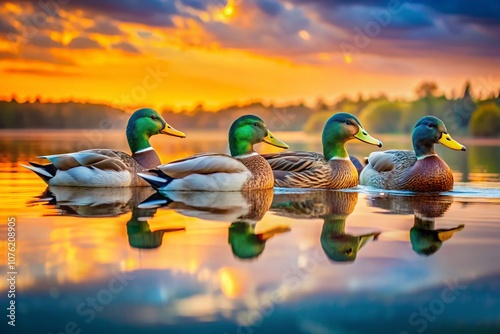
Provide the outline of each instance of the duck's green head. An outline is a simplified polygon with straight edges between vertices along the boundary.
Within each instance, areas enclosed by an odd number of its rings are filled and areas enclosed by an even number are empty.
[[[329,259],[335,262],[352,262],[355,260],[360,249],[365,246],[368,242],[376,240],[380,233],[373,233],[357,236],[347,234],[333,233],[329,234],[327,233],[321,233],[321,244],[325,253]]]
[[[126,131],[129,144],[132,152],[134,153],[143,149],[150,147],[149,138],[154,135],[163,134],[184,138],[187,136],[183,133],[175,129],[167,123],[159,113],[152,109],[148,108],[144,108],[138,110],[133,113],[128,122]]]
[[[255,234],[254,226],[245,222],[233,222],[229,228],[228,241],[231,246],[232,251],[234,255],[240,259],[252,259],[257,257],[264,251],[265,247],[265,240],[262,240],[259,236]]]
[[[360,122],[354,115],[347,113],[336,113],[326,122],[322,136],[322,140],[325,158],[329,160],[333,158],[348,158],[347,152],[345,150],[344,146],[345,142],[353,139],[357,139],[363,142],[381,147],[382,147],[382,142],[369,135]]]
[[[229,131],[229,141],[230,151],[232,156],[238,156],[248,154],[253,152],[253,145],[262,142],[264,142],[274,146],[287,149],[288,145],[277,138],[268,130],[264,122],[259,117],[252,115],[244,115],[234,121]]]
[[[466,151],[466,147],[452,139],[448,132],[444,123],[439,118],[432,116],[424,116],[415,124],[412,135],[412,139],[417,158],[435,154],[434,148],[434,144],[439,143],[451,149],[456,150]]]
[[[355,260],[360,249],[365,246],[368,242],[377,240],[381,232],[375,232],[368,234],[358,236],[347,234],[345,232],[345,223],[348,213],[344,214],[328,214],[323,216],[324,222],[320,239],[323,250],[329,259],[335,262],[352,262]]]

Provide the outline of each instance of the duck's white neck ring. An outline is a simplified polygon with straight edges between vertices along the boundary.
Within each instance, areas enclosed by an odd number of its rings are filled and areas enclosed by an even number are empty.
[[[153,150],[155,149],[152,147],[147,147],[149,148],[142,149],[135,152],[133,153],[136,154],[142,153]]]
[[[232,158],[241,159],[247,158],[258,155],[258,153],[256,152],[252,152],[252,153],[236,156],[235,156]]]
[[[332,156],[334,157],[330,158],[330,162],[332,160],[350,160],[350,158],[348,157],[344,157]]]
[[[428,154],[430,155],[426,155],[418,157],[417,156],[417,160],[421,160],[426,158],[436,156],[436,157],[439,155],[435,154]]]

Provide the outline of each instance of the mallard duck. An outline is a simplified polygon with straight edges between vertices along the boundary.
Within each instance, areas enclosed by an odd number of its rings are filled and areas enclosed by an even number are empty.
[[[155,215],[157,209],[144,209],[134,208],[130,219],[127,223],[127,234],[130,246],[134,248],[145,249],[152,249],[160,247],[162,243],[164,234],[174,232],[185,231],[185,227],[175,227],[167,228],[151,231],[149,224],[147,220]]]
[[[463,230],[465,225],[461,224],[455,227],[446,229],[435,229],[435,223],[434,218],[426,219],[415,214],[414,221],[414,225],[410,230],[410,241],[414,252],[420,255],[429,256],[433,254],[439,250],[444,242],[450,239],[457,232]]]
[[[290,231],[290,228],[286,226],[280,226],[258,233],[255,230],[255,224],[250,224],[244,221],[236,221],[231,224],[228,231],[228,243],[230,244],[233,255],[239,259],[243,260],[254,259],[261,255],[265,248],[266,242],[273,237],[279,234],[285,233]]]
[[[95,188],[73,187],[49,186],[42,194],[29,202],[29,204],[38,204],[42,203],[46,204],[53,205],[59,215],[82,217],[110,217],[119,216],[129,212],[145,199],[154,194],[156,192],[149,187],[106,188],[99,187]]]
[[[264,250],[267,241],[276,235],[290,231],[289,226],[276,226],[267,230],[255,232],[256,225],[264,216],[269,209],[273,199],[273,189],[266,189],[241,192],[199,192],[177,191],[169,192],[167,198],[157,193],[139,205],[139,208],[155,208],[159,206],[166,206],[182,215],[210,221],[225,222],[231,222],[228,231],[228,242],[235,257],[242,259],[250,259],[258,257]]]
[[[126,133],[128,142],[132,155],[119,151],[107,149],[93,149],[70,153],[44,156],[38,157],[50,160],[49,164],[41,164],[30,162],[31,166],[21,165],[36,173],[50,186],[114,187],[147,186],[148,184],[138,177],[136,173],[155,167],[161,163],[157,154],[148,141],[152,135],[163,134],[184,138],[186,135],[167,124],[158,112],[145,107],[134,112],[128,122]]]
[[[269,162],[274,173],[275,186],[279,187],[300,188],[323,188],[338,189],[354,187],[358,185],[358,172],[345,148],[345,143],[352,139],[357,139],[363,142],[381,147],[383,143],[368,134],[356,117],[348,113],[336,113],[326,123],[322,135],[323,155],[315,152],[293,151],[287,151],[275,154],[267,154],[262,156]]]
[[[433,116],[425,116],[418,121],[414,127],[412,137],[414,151],[404,150],[394,150],[371,153],[368,158],[368,164],[360,174],[360,184],[384,189],[397,190],[405,190],[417,192],[435,192],[452,190],[454,181],[452,172],[446,163],[434,152],[434,144],[439,143],[451,149],[465,151],[465,147],[451,138],[444,123],[439,119]]]
[[[430,256],[439,250],[444,242],[452,238],[455,233],[464,229],[464,225],[462,224],[455,227],[443,229],[435,229],[435,218],[442,217],[451,206],[453,202],[453,197],[447,196],[424,194],[417,194],[410,196],[404,196],[392,194],[386,194],[382,196],[379,195],[369,198],[369,202],[373,206],[387,210],[392,213],[405,215],[406,214],[414,214],[414,224],[410,231],[410,240],[413,251],[420,255]]]
[[[264,123],[259,117],[252,115],[246,115],[237,119],[232,125],[229,131],[229,145],[231,156],[217,153],[198,154],[187,158],[159,166],[148,173],[139,173],[140,176],[161,192],[178,191],[235,191],[265,189],[272,188],[274,182],[272,169],[263,157],[254,151],[253,146],[258,143],[263,142],[282,148],[288,148],[288,145],[279,140],[269,131]]]
[[[357,202],[358,194],[354,192],[347,192],[326,190],[303,193],[291,194],[275,194],[271,210],[283,216],[297,218],[322,218],[324,222],[320,238],[321,245],[326,256],[331,260],[335,262],[353,262],[356,258],[359,251],[370,242],[378,239],[380,232],[375,232],[359,235],[346,234],[345,229],[345,222],[347,218],[353,211]]]

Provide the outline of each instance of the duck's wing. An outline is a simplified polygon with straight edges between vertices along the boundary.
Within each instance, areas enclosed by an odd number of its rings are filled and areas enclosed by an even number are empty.
[[[125,171],[137,166],[137,162],[129,155],[123,152],[106,149],[95,149],[91,150],[88,150],[71,153],[43,156],[38,157],[48,159],[55,168],[63,171],[82,166],[104,170]]]
[[[216,153],[208,153],[204,154],[199,154],[180,160],[174,161],[168,164],[158,166],[157,168],[172,178],[183,178],[189,175],[195,174],[232,173],[238,173],[249,172],[246,166],[238,160],[230,156]]]
[[[403,171],[414,165],[417,160],[415,153],[413,151],[405,150],[387,150],[389,151],[377,152],[373,152],[369,155],[368,160],[369,165],[377,172],[399,171]]]
[[[320,164],[324,164],[325,162],[324,156],[321,154],[313,152],[299,151],[286,151],[282,152],[273,154],[264,154],[262,155],[268,162],[273,170],[277,170],[291,172],[302,172],[310,169]]]

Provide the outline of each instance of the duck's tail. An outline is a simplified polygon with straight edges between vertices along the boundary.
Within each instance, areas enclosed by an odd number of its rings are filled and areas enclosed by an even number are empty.
[[[166,187],[166,186],[175,179],[166,174],[162,171],[158,169],[152,169],[145,173],[138,173],[139,176],[150,184],[153,188],[157,190],[161,188]]]
[[[364,168],[365,167],[358,158],[357,158],[353,156],[349,156],[349,157],[351,161],[354,165],[357,171],[358,171],[358,176]],[[366,166],[367,163],[367,160],[364,160]]]
[[[155,193],[140,203],[137,207],[139,209],[154,209],[155,213],[157,208],[167,206],[174,201],[171,199],[158,193]]]
[[[33,162],[29,162],[30,166],[21,164],[21,167],[22,166],[32,171],[38,175],[45,183],[49,184],[49,180],[53,178],[56,175],[57,169],[54,165],[50,163],[48,164],[41,164]]]

